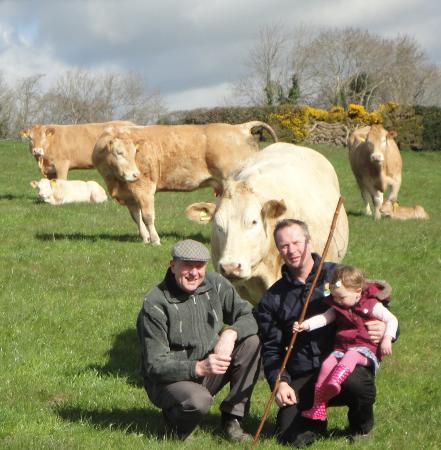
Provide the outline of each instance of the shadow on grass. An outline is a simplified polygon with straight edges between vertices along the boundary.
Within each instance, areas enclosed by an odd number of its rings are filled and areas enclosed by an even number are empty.
[[[96,365],[86,366],[86,370],[93,370],[104,376],[116,376],[126,378],[128,383],[137,387],[143,387],[143,381],[140,372],[140,347],[136,331],[133,327],[115,335],[112,346],[107,353],[108,357],[108,361],[104,366]]]
[[[361,217],[366,215],[363,213],[364,212],[352,210],[347,210],[346,212],[348,216]]]
[[[126,234],[116,235],[107,233],[95,234],[86,234],[78,232],[79,233],[36,233],[35,238],[42,241],[68,240],[71,241],[90,241],[95,242],[101,240],[105,240],[125,242],[136,242],[140,241],[139,236]]]
[[[61,419],[71,422],[85,422],[89,423],[93,426],[105,429],[119,430],[128,433],[132,433],[141,434],[148,438],[164,439],[166,437],[162,415],[159,409],[151,409],[150,405],[146,403],[146,408],[135,408],[126,410],[118,408],[113,408],[110,410],[97,409],[93,410],[70,406],[62,405],[54,407],[54,411]],[[210,433],[214,436],[223,437],[223,432],[221,426],[220,414],[209,412],[202,420],[199,426],[203,430]],[[254,435],[254,429],[258,429],[247,425],[247,431]],[[260,435],[264,439],[273,437],[271,435],[264,432]]]
[[[33,200],[35,198],[28,195],[7,194],[6,194],[1,194],[0,197],[0,201],[5,200],[9,201],[23,199],[29,200]]]
[[[140,237],[138,235],[130,234],[112,234],[108,233],[92,234],[79,233],[35,233],[35,239],[42,241],[54,241],[58,240],[79,241],[87,241],[96,242],[102,240],[122,242],[142,242]],[[165,238],[172,238],[176,240],[187,239],[193,239],[207,244],[211,241],[207,237],[200,233],[193,234],[185,236],[183,234],[175,232],[160,233],[160,237]]]
[[[108,428],[117,429],[129,433],[138,433],[153,437],[163,437],[162,415],[160,411],[147,408],[135,408],[126,410],[115,408],[111,410],[90,410],[77,407],[67,406],[59,406],[54,409],[58,416],[67,421],[74,422],[88,422],[95,426],[108,429]]]

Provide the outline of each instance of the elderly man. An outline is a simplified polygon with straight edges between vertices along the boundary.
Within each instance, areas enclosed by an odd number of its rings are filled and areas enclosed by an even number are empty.
[[[279,253],[283,260],[282,277],[268,290],[259,304],[257,317],[262,343],[262,353],[265,375],[272,390],[275,385],[277,376],[291,338],[293,324],[299,317],[310,286],[317,272],[320,256],[312,251],[312,244],[307,226],[304,222],[292,219],[286,219],[277,224],[274,231],[274,237]],[[330,324],[313,332],[298,334],[293,352],[281,377],[275,399],[280,408],[277,418],[277,428],[276,433],[279,441],[301,447],[310,444],[326,431],[326,422],[309,420],[300,416],[302,411],[312,407],[314,393],[314,387],[321,363],[332,350],[335,331],[334,325]],[[350,428],[354,438],[366,436],[373,427],[373,408],[376,392],[373,372],[369,367],[358,366],[342,385],[341,393],[331,401],[330,405],[349,405],[348,417]],[[324,264],[306,314],[306,318],[324,312],[328,307],[324,300],[325,282],[336,263],[326,262]],[[371,321],[366,324],[370,338],[377,343],[383,335],[385,327],[383,322]]]
[[[252,313],[251,305],[240,297],[230,282],[217,273],[205,273],[209,255],[208,249],[199,242],[188,239],[179,242],[172,248],[170,265],[162,282],[147,293],[137,321],[137,327],[142,349],[142,368],[145,389],[152,403],[162,409],[166,427],[173,435],[181,439],[186,439],[196,427],[213,402],[213,397],[225,384],[230,383],[230,392],[220,405],[223,431],[229,440],[241,443],[252,437],[243,431],[241,421],[248,411],[251,396],[257,377],[260,358],[260,343],[257,334],[257,325]]]

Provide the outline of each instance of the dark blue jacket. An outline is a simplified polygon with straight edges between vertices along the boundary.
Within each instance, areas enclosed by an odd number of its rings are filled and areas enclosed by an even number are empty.
[[[286,266],[282,266],[282,276],[266,293],[258,305],[257,318],[262,345],[262,353],[265,375],[271,388],[274,388],[278,372],[281,366],[291,339],[293,323],[299,318],[310,287],[316,273],[321,257],[317,254],[313,253],[314,266],[305,283],[292,279]],[[319,368],[322,362],[329,354],[334,346],[335,324],[330,324],[322,328],[310,332],[298,333],[295,344],[281,379],[290,383],[292,377],[297,377]],[[322,270],[308,307],[305,318],[325,312],[329,307],[324,300],[324,284],[328,279],[330,271],[335,267],[335,263],[327,262],[323,264]]]

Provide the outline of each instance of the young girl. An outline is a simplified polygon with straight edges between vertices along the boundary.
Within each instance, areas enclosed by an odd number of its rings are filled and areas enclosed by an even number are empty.
[[[383,304],[378,301],[381,291],[375,283],[367,283],[363,274],[359,269],[351,266],[337,266],[331,274],[330,287],[331,297],[327,301],[331,307],[322,314],[311,317],[300,324],[295,321],[293,331],[311,331],[335,321],[337,327],[334,350],[323,363],[316,383],[313,408],[302,412],[302,416],[315,420],[326,420],[326,403],[340,392],[342,384],[358,364],[366,366],[373,365],[375,370],[380,366],[378,361],[381,357],[392,353],[392,341],[396,336],[398,322],[396,318]],[[386,328],[384,336],[380,344],[374,344],[370,339],[364,322],[375,319],[386,322]]]

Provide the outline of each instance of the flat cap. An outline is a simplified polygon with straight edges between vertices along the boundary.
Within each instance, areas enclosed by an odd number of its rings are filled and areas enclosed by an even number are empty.
[[[187,239],[178,242],[174,245],[171,251],[171,255],[173,259],[189,261],[194,261],[207,262],[210,258],[209,250],[201,243],[197,241],[191,239]]]

